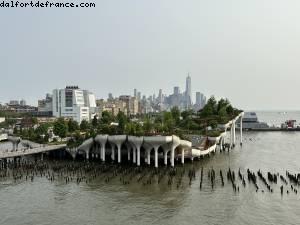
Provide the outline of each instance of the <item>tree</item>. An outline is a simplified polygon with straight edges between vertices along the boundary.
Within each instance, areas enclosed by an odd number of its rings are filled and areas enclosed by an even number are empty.
[[[202,110],[200,114],[201,117],[208,117],[213,115],[214,111],[212,105],[208,104],[206,104]]]
[[[226,117],[227,115],[227,110],[226,112],[227,107],[223,106],[223,107],[219,109],[218,114],[220,117]]]
[[[111,124],[109,123],[113,122],[114,119],[112,114],[111,113],[107,111],[103,111],[102,113],[101,122],[104,124]]]
[[[31,117],[31,120],[34,125],[39,123],[38,122],[38,121],[36,117]]]
[[[184,120],[192,116],[193,114],[193,110],[186,110],[181,113],[183,120]]]
[[[96,114],[93,118],[92,123],[92,125],[95,129],[97,127],[98,123],[97,115]]]
[[[70,119],[68,122],[68,131],[71,132],[71,133],[76,131],[80,129],[79,128],[78,122],[73,120],[74,119]]]
[[[160,125],[163,121],[163,119],[162,115],[157,115],[154,121],[155,124],[160,123]]]
[[[209,126],[211,126],[211,128],[215,129],[216,128],[218,124],[216,120],[212,120],[210,121],[209,122]]]
[[[80,124],[80,130],[85,131],[89,129],[89,125],[88,121],[84,120],[82,120]]]
[[[217,102],[214,96],[211,96],[208,100],[206,105],[210,106],[213,112],[213,114],[216,114],[217,112]]]
[[[130,122],[125,125],[124,133],[128,135],[135,135],[136,131],[136,128],[134,123]]]
[[[221,109],[224,109],[224,107],[226,111],[226,109],[229,104],[230,103],[226,100],[222,98],[218,101],[217,106],[217,112],[219,113]]]
[[[55,134],[62,138],[66,137],[67,131],[67,126],[63,118],[60,118],[56,120],[54,124],[53,131]]]
[[[155,131],[159,133],[163,132],[164,130],[164,126],[160,123],[155,123],[154,126]]]
[[[164,112],[163,116],[163,120],[165,131],[170,132],[174,129],[175,126],[175,122],[172,116],[171,112]]]
[[[19,135],[17,134],[19,133],[17,127],[15,126],[13,130],[13,134],[15,135]]]
[[[233,115],[234,111],[233,107],[230,105],[229,105],[226,110],[229,115]]]
[[[120,133],[124,133],[124,130],[127,122],[127,118],[125,114],[123,113],[125,112],[120,111],[117,116],[118,124],[119,124],[118,126]]]
[[[40,124],[35,130],[35,134],[38,135],[46,135],[48,133],[48,129],[50,125],[48,124]]]
[[[144,131],[147,135],[148,134],[152,131],[153,125],[150,120],[149,118],[145,118],[147,119],[145,120],[143,125]]]
[[[35,134],[33,128],[29,128],[28,131],[27,135],[28,133],[28,139],[32,140],[33,138],[34,140]]]
[[[180,120],[180,114],[181,116],[179,108],[176,106],[172,108],[171,111],[172,116],[176,123],[177,124],[179,124]]]
[[[143,128],[140,123],[137,123],[135,126],[135,135],[138,136],[143,136],[144,135],[144,131]]]

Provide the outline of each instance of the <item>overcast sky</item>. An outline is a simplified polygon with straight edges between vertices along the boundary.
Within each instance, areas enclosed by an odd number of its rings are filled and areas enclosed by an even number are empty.
[[[185,87],[185,78],[189,71],[192,78],[192,90],[194,95],[197,90],[209,96],[227,97],[235,106],[245,109],[299,109],[300,61],[300,0],[292,0],[180,0],[96,0],[96,8],[52,9],[32,9],[0,8],[0,102],[4,103],[11,99],[25,99],[29,103],[37,105],[37,100],[55,88],[61,88],[73,84],[92,91],[100,98],[107,97],[108,92],[112,92],[115,96],[122,94],[133,94],[133,89],[137,88],[144,94],[158,93],[158,89],[162,88],[164,93],[170,94],[175,86],[180,86],[183,91]]]

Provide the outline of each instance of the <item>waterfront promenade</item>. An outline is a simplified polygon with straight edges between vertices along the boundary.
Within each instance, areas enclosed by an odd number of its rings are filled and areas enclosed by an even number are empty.
[[[25,148],[19,149],[15,151],[7,151],[9,150],[0,151],[0,159],[12,158],[24,156],[36,154],[41,153],[43,153],[60,149],[64,149],[66,146],[66,144],[62,144],[58,145],[40,145],[39,147],[31,148]]]

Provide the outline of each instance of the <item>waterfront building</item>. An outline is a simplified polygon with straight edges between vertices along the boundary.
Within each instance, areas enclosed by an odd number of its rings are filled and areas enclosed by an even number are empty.
[[[68,86],[63,89],[53,89],[53,99],[52,103],[53,111],[53,116],[60,117],[71,118],[79,123],[83,120],[89,121],[92,117],[93,118],[96,112],[96,103],[94,94],[86,90],[82,90],[77,87],[79,86]]]

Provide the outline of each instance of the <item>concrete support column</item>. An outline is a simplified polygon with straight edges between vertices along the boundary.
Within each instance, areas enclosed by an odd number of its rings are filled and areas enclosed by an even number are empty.
[[[168,163],[168,155],[167,157],[168,151],[164,151],[164,163],[166,167]]]
[[[184,164],[184,148],[182,148],[181,157],[181,163]]]
[[[221,148],[223,152],[224,150],[224,138],[225,140],[224,136],[221,141],[221,144],[222,148]]]
[[[121,163],[121,145],[117,145],[118,153],[118,163]]]
[[[136,163],[136,148],[134,147],[132,148],[133,154],[133,163]]]
[[[41,161],[43,161],[43,153],[41,153]]]
[[[89,158],[89,151],[86,151],[86,159],[88,162]]]
[[[104,163],[105,161],[105,145],[101,145],[101,158]]]
[[[97,144],[96,158],[98,158],[98,154],[101,154],[101,149],[99,144]]]
[[[111,158],[114,162],[115,158],[115,147],[113,145],[111,149],[112,150],[111,157]]]
[[[130,147],[127,147],[128,153],[128,161],[130,161],[131,157],[131,152]]]
[[[236,134],[235,127],[236,129],[235,125],[235,121],[234,120],[233,127],[233,143],[235,146],[236,140]]]
[[[240,143],[242,146],[243,140],[242,128],[243,122],[242,123],[243,119],[243,118],[241,115],[240,120]]]
[[[170,158],[170,161],[171,167],[174,167],[174,159],[175,147],[172,146]]]
[[[151,150],[150,148],[147,152],[147,164],[150,165],[151,161],[151,157],[150,152],[151,154]]]
[[[159,146],[157,146],[154,148],[155,154],[155,168],[158,168],[158,150]]]
[[[136,154],[137,158],[136,162],[137,160],[137,166],[140,166],[140,147],[139,145],[136,149]]]
[[[233,143],[233,126],[232,124],[230,131],[230,147],[232,147]]]

